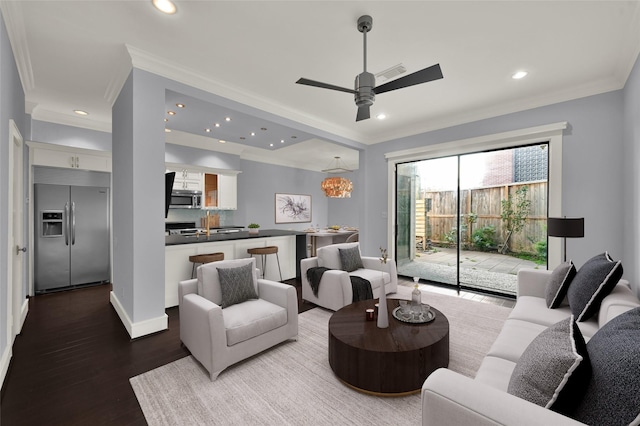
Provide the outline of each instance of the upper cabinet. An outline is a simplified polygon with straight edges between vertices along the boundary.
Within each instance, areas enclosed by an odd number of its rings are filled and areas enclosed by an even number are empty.
[[[178,168],[168,167],[166,172],[175,172],[176,174],[173,187],[173,190],[183,190],[202,191],[202,172],[188,169],[184,168]]]
[[[45,166],[61,168],[107,172],[111,172],[111,152],[89,150],[57,145],[32,142],[28,142],[30,152],[31,164],[37,166]]]
[[[203,209],[237,210],[237,174],[222,174],[204,173],[203,183]]]

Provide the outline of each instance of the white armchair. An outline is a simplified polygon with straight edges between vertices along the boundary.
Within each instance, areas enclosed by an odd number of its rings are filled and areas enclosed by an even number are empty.
[[[363,267],[350,272],[343,271],[339,251],[340,250],[359,246],[359,242],[328,245],[317,249],[317,256],[303,259],[301,261],[302,298],[321,307],[336,311],[353,302],[353,294],[350,275],[358,276],[370,281],[374,298],[379,298],[382,290],[386,294],[397,292],[397,272],[395,260],[388,259],[386,264],[381,263],[379,257],[369,257],[361,256]],[[317,266],[331,268],[323,274],[319,284],[317,297],[314,293],[311,284],[307,278],[307,270]]]
[[[180,339],[183,343],[210,374],[211,381],[215,380],[221,371],[233,364],[254,355],[288,339],[297,339],[298,331],[298,318],[297,295],[294,286],[257,278],[254,258],[214,262],[200,266],[197,271],[198,278],[179,282]],[[253,272],[251,280],[258,297],[228,306],[223,309],[221,305],[223,298],[218,268],[238,268],[249,264]]]

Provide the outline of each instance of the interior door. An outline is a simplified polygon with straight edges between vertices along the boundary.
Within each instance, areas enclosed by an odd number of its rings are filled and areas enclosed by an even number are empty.
[[[11,263],[9,284],[8,301],[11,305],[11,313],[12,332],[14,336],[20,333],[22,325],[22,304],[25,299],[23,289],[26,248],[24,242],[24,195],[23,172],[23,141],[21,135],[14,122],[10,120],[10,134],[12,151],[12,170],[10,174],[12,181],[11,192],[12,207],[10,218],[10,249]]]

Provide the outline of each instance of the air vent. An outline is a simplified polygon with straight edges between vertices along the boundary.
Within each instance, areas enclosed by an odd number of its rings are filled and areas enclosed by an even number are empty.
[[[401,74],[406,72],[406,68],[403,64],[398,64],[388,69],[376,74],[375,76],[377,79],[381,79],[383,81],[389,80]]]

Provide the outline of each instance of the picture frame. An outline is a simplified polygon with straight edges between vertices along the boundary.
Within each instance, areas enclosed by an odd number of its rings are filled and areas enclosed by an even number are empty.
[[[311,195],[280,193],[275,193],[275,224],[286,223],[304,223],[312,221],[312,199]]]

